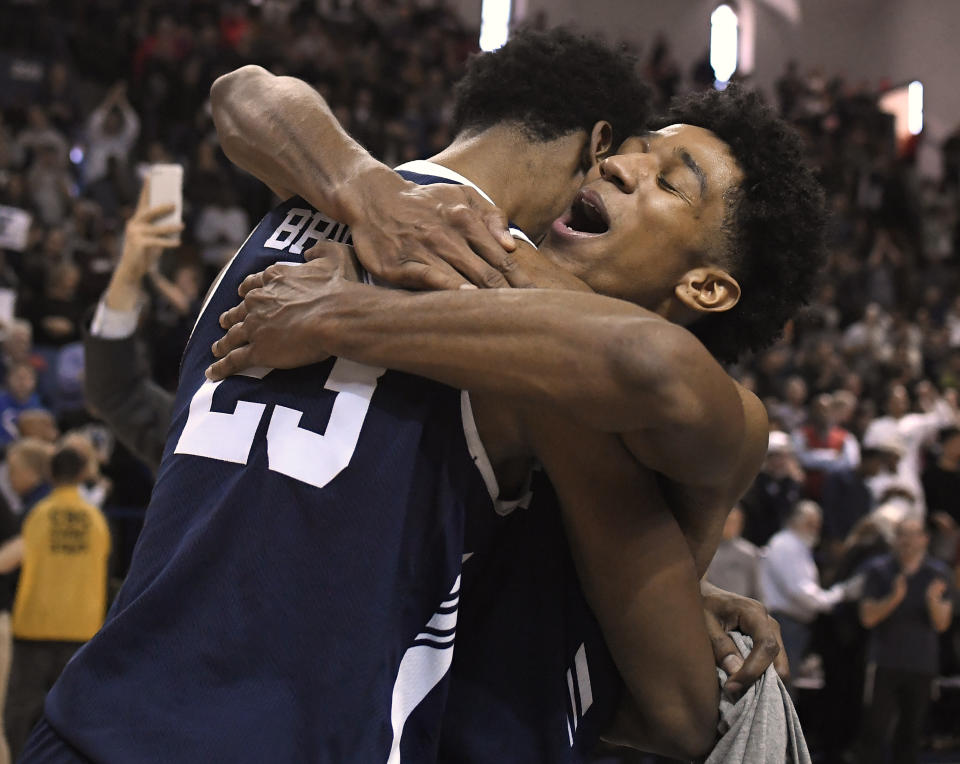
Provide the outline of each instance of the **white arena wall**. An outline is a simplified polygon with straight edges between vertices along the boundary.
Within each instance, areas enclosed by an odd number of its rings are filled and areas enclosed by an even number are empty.
[[[936,144],[960,124],[960,90],[957,79],[960,68],[960,0],[797,0],[800,18],[796,25],[769,5],[790,5],[794,0],[756,0],[755,81],[768,94],[790,58],[798,61],[803,71],[816,67],[828,75],[842,74],[853,83],[864,81],[875,87],[883,81],[898,84],[916,79],[924,82],[927,141]],[[551,24],[570,24],[612,40],[648,43],[658,31],[663,31],[671,42],[676,59],[685,67],[705,53],[709,42],[709,15],[719,3],[714,0],[514,0],[515,18],[531,18],[543,12]],[[481,0],[448,0],[468,21],[479,22]]]

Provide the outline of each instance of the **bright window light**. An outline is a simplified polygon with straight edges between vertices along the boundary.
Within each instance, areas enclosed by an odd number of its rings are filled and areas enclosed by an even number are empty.
[[[718,86],[722,88],[729,80],[737,68],[738,46],[738,21],[736,13],[726,4],[717,7],[711,16],[711,30],[710,61]]]
[[[500,48],[508,39],[512,0],[483,0],[481,12],[481,27],[479,45],[482,51],[491,51]]]
[[[917,81],[912,81],[908,87],[908,129],[911,135],[916,135],[920,134],[923,128],[923,86],[921,82]]]

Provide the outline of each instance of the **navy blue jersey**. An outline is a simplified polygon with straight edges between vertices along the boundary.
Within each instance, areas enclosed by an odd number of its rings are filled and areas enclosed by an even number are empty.
[[[204,378],[212,342],[221,336],[218,314],[237,303],[237,289],[244,277],[279,261],[303,262],[303,252],[318,239],[347,240],[348,231],[295,197],[271,211],[251,234],[213,290],[186,348],[166,451],[129,573],[102,630],[78,653],[48,697],[45,712],[50,725],[70,747],[99,762],[359,762],[427,762],[435,759],[457,619],[464,513],[490,506],[490,496],[469,452],[461,423],[461,392],[420,378],[335,358],[298,370],[251,369],[216,384]]]
[[[439,759],[444,764],[572,764],[587,761],[620,701],[621,681],[597,622],[583,595],[569,550],[555,493],[543,473],[536,473],[529,507],[520,506],[500,518],[488,511],[468,518],[457,641]]]

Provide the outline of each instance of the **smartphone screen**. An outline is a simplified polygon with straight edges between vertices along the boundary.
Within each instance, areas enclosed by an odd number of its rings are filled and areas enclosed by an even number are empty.
[[[182,193],[183,167],[178,164],[155,164],[150,166],[149,175],[149,206],[154,207],[169,204],[175,205],[175,211],[154,222],[165,224],[182,222]]]

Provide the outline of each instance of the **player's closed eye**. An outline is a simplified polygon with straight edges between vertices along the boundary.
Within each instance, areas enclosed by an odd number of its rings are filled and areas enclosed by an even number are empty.
[[[678,197],[689,204],[690,201],[685,194],[667,180],[663,174],[659,174],[657,177],[657,183],[665,191]]]

